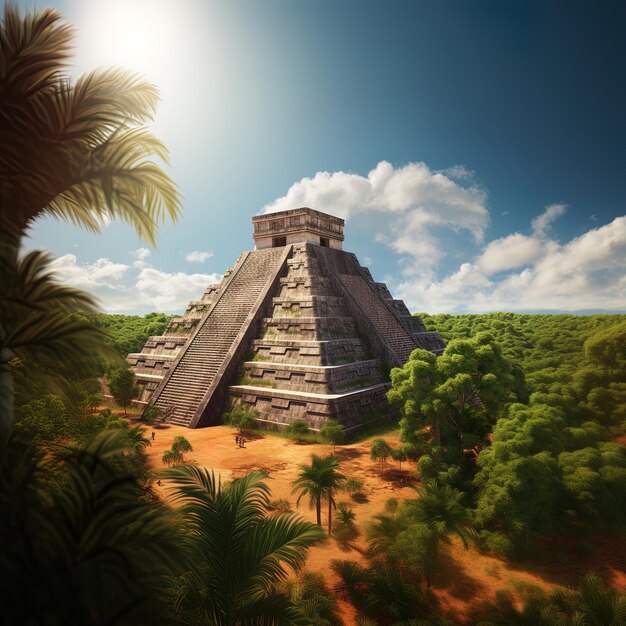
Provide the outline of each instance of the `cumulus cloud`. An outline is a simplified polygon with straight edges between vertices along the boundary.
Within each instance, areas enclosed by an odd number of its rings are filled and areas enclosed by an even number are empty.
[[[542,254],[543,246],[538,239],[518,233],[515,233],[488,243],[475,263],[488,275],[516,268],[527,264],[535,260]]]
[[[421,266],[433,267],[445,252],[434,232],[440,229],[467,230],[476,242],[482,242],[489,219],[485,190],[468,181],[472,178],[472,173],[460,166],[441,172],[432,170],[424,163],[419,162],[396,168],[388,162],[382,161],[366,176],[341,171],[333,172],[319,172],[311,178],[304,178],[292,185],[285,195],[264,206],[262,212],[269,213],[302,206],[306,206],[347,218],[368,213],[386,214],[388,226],[378,239],[398,253],[409,255]]]
[[[552,223],[559,217],[564,214],[567,208],[565,204],[553,204],[548,206],[544,212],[532,221],[532,226],[533,234],[537,237],[542,237],[547,234]]]
[[[202,263],[204,262],[213,256],[213,253],[209,251],[196,251],[198,250],[187,253],[185,257],[186,261],[193,263]]]
[[[398,285],[399,294],[413,310],[426,310],[436,312],[483,312],[503,310],[521,311],[536,310],[562,310],[575,311],[601,309],[618,311],[626,309],[626,216],[622,216],[605,225],[591,230],[563,245],[554,240],[544,241],[540,254],[535,257],[537,239],[515,234],[489,244],[474,262],[462,264],[458,270],[440,280],[406,280]],[[512,271],[495,281],[490,275],[496,267],[498,271],[507,269],[502,255],[495,253],[514,237],[529,247],[525,256],[521,252],[515,263],[523,260],[526,267],[510,264]]]
[[[152,311],[175,312],[183,312],[189,301],[199,299],[208,284],[219,282],[222,275],[197,273],[189,274],[180,272],[170,273],[161,271],[147,265],[145,261],[151,253],[145,248],[141,248],[130,253],[135,260],[131,265],[117,263],[107,258],[101,258],[92,263],[80,262],[74,254],[67,254],[54,260],[50,266],[59,280],[66,284],[88,290],[98,298],[107,312],[148,312]]]
[[[112,289],[118,288],[130,268],[128,265],[114,262],[106,258],[101,258],[92,263],[79,263],[75,254],[66,254],[52,261],[51,268],[60,281],[76,287],[84,288],[105,287]]]
[[[150,301],[153,310],[166,311],[183,310],[189,301],[199,299],[209,283],[217,283],[222,277],[218,274],[186,274],[181,272],[171,273],[165,272],[152,268],[145,268],[141,270],[135,285],[138,294],[142,301]]]

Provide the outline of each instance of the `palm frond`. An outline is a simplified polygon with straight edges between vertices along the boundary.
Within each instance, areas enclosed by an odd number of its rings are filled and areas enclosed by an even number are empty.
[[[73,29],[68,25],[61,22],[62,17],[56,10],[48,9],[28,14],[24,17],[20,16],[18,9],[10,3],[5,3],[3,20],[0,26],[0,80],[2,84],[3,100],[19,100],[28,98],[39,92],[53,87],[64,69],[70,56],[70,43],[73,37]]]

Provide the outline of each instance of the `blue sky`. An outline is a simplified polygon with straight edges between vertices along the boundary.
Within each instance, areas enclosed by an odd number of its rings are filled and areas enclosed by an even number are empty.
[[[180,223],[163,225],[157,250],[149,250],[126,225],[111,223],[96,237],[64,223],[43,220],[34,227],[29,246],[51,249],[58,258],[56,269],[64,280],[97,293],[105,310],[115,312],[178,311],[233,264],[241,251],[252,248],[251,217],[261,211],[305,205],[346,217],[346,246],[414,310],[434,312],[533,311],[626,311],[626,163],[625,4],[614,2],[362,2],[223,1],[105,0],[30,2],[21,6],[55,6],[78,28],[74,75],[98,66],[121,65],[140,72],[158,85],[163,95],[154,128],[171,149],[171,172],[184,197],[184,216]]]

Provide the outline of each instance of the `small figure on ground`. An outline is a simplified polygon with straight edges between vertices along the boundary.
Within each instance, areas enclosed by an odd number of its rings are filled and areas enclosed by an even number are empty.
[[[155,432],[153,429],[151,435],[152,436],[152,440],[155,440]]]
[[[157,480],[157,484],[160,488],[161,484],[161,480],[159,480],[161,479]]]
[[[240,447],[240,438],[239,436],[235,436],[235,439],[237,447]]]
[[[240,437],[240,447],[245,448],[245,439],[244,437]]]

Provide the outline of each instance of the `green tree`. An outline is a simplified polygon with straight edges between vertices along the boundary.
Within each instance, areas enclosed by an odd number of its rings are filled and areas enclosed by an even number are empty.
[[[154,244],[157,225],[166,213],[176,220],[180,211],[180,198],[171,180],[151,158],[168,159],[164,144],[147,130],[146,124],[152,120],[159,94],[154,86],[118,69],[98,70],[84,75],[73,84],[66,71],[74,32],[57,11],[48,9],[21,17],[14,6],[6,4],[1,26],[0,49],[3,88],[0,100],[0,152],[3,156],[0,214],[0,230],[19,241],[37,218],[52,215],[97,232],[108,219],[120,218],[133,226],[141,237]]]
[[[180,534],[169,509],[157,501],[147,501],[143,483],[136,478],[134,463],[123,462],[129,449],[125,431],[104,429],[87,444],[67,444],[40,450],[27,439],[14,433],[7,457],[0,459],[0,570],[8,575],[0,587],[4,622],[12,624],[100,624],[107,623],[142,624],[170,621],[160,586],[154,583],[184,572],[190,565],[186,557],[184,535]]]
[[[138,425],[136,425],[129,428],[127,432],[127,436],[130,443],[130,449],[133,451],[139,451],[151,446],[151,442],[145,435],[146,429]]]
[[[98,361],[99,355],[106,355],[106,349],[101,340],[101,332],[77,318],[75,313],[94,307],[94,299],[84,292],[60,285],[55,279],[49,267],[49,256],[39,251],[34,251],[14,262],[3,261],[0,250],[0,283],[3,287],[3,296],[0,300],[0,448],[5,446],[14,422],[14,391],[13,364],[18,360],[36,363],[47,372],[56,372],[60,376],[66,376],[71,373],[90,371]],[[6,244],[0,235],[0,249]]]
[[[312,453],[310,464],[300,464],[298,477],[293,483],[292,493],[298,493],[297,506],[304,495],[309,497],[309,506],[316,509],[317,524],[321,526],[321,504],[323,500],[328,500],[328,520],[329,536],[332,531],[332,510],[335,506],[334,494],[342,486],[345,476],[339,472],[340,463],[338,459],[333,456],[321,457]]]
[[[393,448],[392,447],[391,455],[392,459],[399,462],[400,472],[402,471],[402,462],[408,461],[407,449],[405,445],[402,444]]]
[[[192,452],[193,448],[191,444],[185,437],[181,436],[176,436],[173,441],[171,449],[175,454],[179,454],[182,462],[185,453]]]
[[[165,450],[162,455],[162,460],[161,458],[163,464],[168,466],[177,465],[182,462],[182,453],[171,450]]]
[[[180,513],[190,533],[196,556],[196,567],[185,577],[180,579],[174,603],[194,617],[197,622],[223,625],[265,623],[303,624],[308,623],[287,596],[279,591],[275,585],[286,580],[288,569],[297,570],[305,560],[308,548],[324,536],[319,527],[292,514],[266,515],[270,500],[270,491],[259,473],[252,473],[224,487],[211,471],[192,466],[182,466],[165,471],[165,476],[173,481],[173,499],[180,504]]]
[[[388,400],[400,410],[403,441],[414,442],[426,426],[432,430],[435,445],[444,447],[460,456],[467,440],[473,445],[476,437],[486,435],[494,424],[499,410],[505,404],[525,395],[523,374],[519,367],[504,356],[500,347],[490,333],[478,333],[474,339],[457,339],[450,342],[440,358],[425,350],[415,350],[403,368],[394,368],[391,373],[392,387],[388,393]]]
[[[320,435],[325,442],[332,444],[333,448],[333,455],[335,452],[335,446],[343,443],[345,438],[345,433],[342,425],[336,421],[329,419],[325,423],[320,430]]]
[[[136,383],[133,372],[127,367],[123,367],[111,371],[107,376],[107,384],[111,393],[114,398],[124,409],[124,415],[127,414],[127,407],[139,394],[139,389]]]
[[[120,218],[134,226],[140,236],[153,244],[157,226],[165,213],[177,219],[181,204],[173,182],[150,157],[167,158],[165,146],[145,129],[145,123],[151,119],[158,98],[155,87],[118,70],[101,70],[85,75],[74,86],[65,71],[73,32],[56,11],[49,9],[22,17],[14,6],[6,3],[0,30],[0,77],[3,87],[0,96],[0,153],[3,159],[0,174],[0,283],[4,287],[0,306],[0,447],[5,447],[14,422],[12,360],[26,357],[52,371],[61,366],[80,371],[103,351],[102,334],[85,320],[73,318],[75,312],[93,310],[94,300],[85,293],[60,286],[49,276],[47,255],[37,250],[18,259],[19,245],[32,224],[45,214],[69,221],[97,232],[109,218]]]
[[[407,503],[408,514],[412,520],[424,526],[430,535],[426,537],[427,550],[426,571],[427,585],[430,587],[432,567],[436,566],[440,557],[440,544],[449,542],[450,536],[457,536],[467,550],[470,540],[477,536],[469,513],[462,503],[463,493],[447,485],[441,485],[434,481],[430,481],[421,487],[414,488],[420,498]]]
[[[381,475],[383,474],[386,460],[392,455],[392,448],[388,442],[381,438],[377,438],[372,441],[370,449],[370,456],[373,461],[380,460],[380,467]]]

